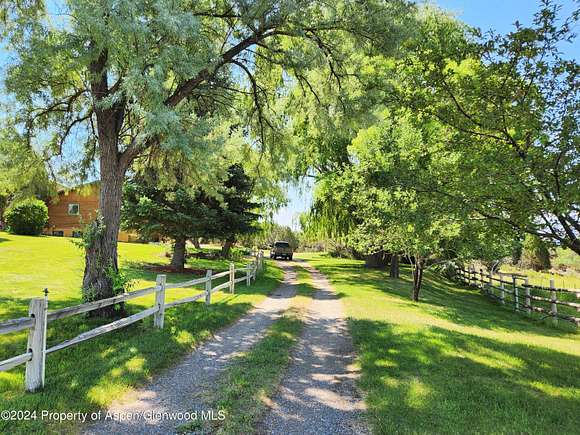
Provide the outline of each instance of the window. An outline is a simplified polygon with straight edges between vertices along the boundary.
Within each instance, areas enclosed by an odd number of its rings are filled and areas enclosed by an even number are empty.
[[[62,231],[52,231],[52,235],[55,236],[60,237],[64,237],[64,232]]]
[[[289,243],[285,242],[276,242],[275,245],[275,247],[280,248],[288,248],[290,247]]]
[[[71,215],[79,215],[80,213],[80,207],[78,203],[72,203],[68,205],[68,214]]]
[[[83,231],[73,230],[72,233],[72,237],[75,238],[81,238],[83,233],[81,232]]]

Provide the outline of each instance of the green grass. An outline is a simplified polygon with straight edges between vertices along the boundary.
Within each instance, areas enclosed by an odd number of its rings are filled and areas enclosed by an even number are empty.
[[[293,300],[290,308],[268,330],[264,338],[244,354],[236,358],[220,377],[216,390],[210,394],[209,407],[214,410],[225,412],[225,419],[208,422],[194,421],[179,428],[181,433],[251,434],[255,432],[255,426],[265,409],[269,400],[279,385],[289,362],[290,352],[299,337],[304,325],[302,320],[303,310],[310,300],[313,290],[310,284],[310,274],[301,267],[297,267],[297,275],[296,296]]]
[[[508,264],[501,266],[501,271],[505,273],[513,273],[526,275],[529,279],[530,284],[546,287],[550,286],[550,279],[554,279],[556,287],[561,288],[576,289],[580,289],[580,256],[569,249],[556,248],[555,255],[551,258],[552,272],[547,271],[543,272],[539,272],[527,269],[522,269]],[[566,271],[558,270],[562,265],[566,267]]]
[[[375,433],[503,433],[568,434],[577,433],[580,426],[580,341],[577,332],[549,327],[503,309],[473,290],[464,288],[427,273],[420,303],[410,301],[411,280],[409,270],[403,267],[401,280],[389,279],[388,272],[365,269],[360,261],[329,258],[314,254],[301,254],[331,280],[346,308],[362,374],[359,385],[365,393],[369,416]]]
[[[278,285],[282,278],[282,270],[269,264],[264,274],[250,287],[238,284],[235,295],[220,292],[215,295],[209,308],[200,301],[166,310],[164,330],[153,329],[151,317],[128,327],[49,355],[46,364],[46,386],[42,392],[31,394],[24,392],[24,366],[0,374],[0,409],[72,411],[85,412],[108,405],[113,400],[148,380],[157,372],[210,336],[212,332],[232,322],[261,300]],[[0,233],[0,269],[3,278],[0,284],[1,320],[26,315],[29,298],[40,296],[42,287],[49,287],[49,310],[80,303],[80,284],[82,277],[82,252],[67,239],[50,237],[32,237],[16,236]],[[164,256],[165,248],[161,246],[121,243],[119,249],[121,269],[136,280],[135,289],[153,285],[156,274],[142,268],[142,263],[168,264],[168,259]],[[95,319],[88,319],[81,315],[56,321],[49,325],[47,343],[49,347],[105,322]],[[74,425],[55,425],[40,421],[16,422],[0,421],[0,433],[37,433],[75,431]],[[21,332],[0,336],[0,360],[23,353],[26,348],[26,334]],[[227,261],[195,260],[189,267],[222,270],[227,268]],[[126,306],[130,314],[152,306],[153,294],[136,300]],[[166,297],[168,301],[180,298],[198,291],[198,289],[168,289]],[[168,274],[168,282],[184,281],[192,275]]]
[[[75,239],[56,237],[48,237],[16,236],[0,231],[0,269],[2,276],[0,283],[0,320],[26,315],[30,298],[43,296],[42,289],[49,288],[49,309],[57,309],[67,306],[78,304],[81,300],[80,288],[82,280],[84,264],[82,251],[72,243]],[[169,258],[165,257],[166,247],[162,245],[119,243],[119,257],[121,270],[130,278],[134,280],[134,289],[143,288],[155,284],[156,273],[148,270],[145,264],[169,264]],[[188,267],[203,269],[228,270],[228,260],[214,260],[194,259],[195,263],[189,263]],[[177,282],[191,279],[191,274],[168,274],[168,282]],[[175,290],[167,297],[177,299],[182,297],[188,290]],[[151,295],[137,301],[138,305],[152,303],[155,297]]]
[[[573,251],[569,249],[565,249],[558,247],[555,251],[555,256],[551,261],[553,266],[557,267],[560,265],[564,265],[570,268],[574,269],[578,272],[580,272],[580,256]]]
[[[211,409],[225,412],[225,419],[221,421],[217,420],[207,423],[209,427],[204,427],[201,421],[197,420],[181,427],[179,432],[184,433],[198,432],[202,427],[205,433],[230,434],[249,434],[254,432],[254,426],[265,408],[267,399],[275,390],[288,364],[291,348],[296,342],[302,329],[303,323],[298,316],[290,312],[285,314],[270,327],[265,337],[248,352],[236,358],[220,377],[216,392],[217,396],[210,404]]]
[[[557,288],[576,289],[580,289],[580,274],[577,272],[571,271],[564,273],[559,273],[541,272],[525,269],[527,270],[520,269],[516,267],[507,265],[501,267],[501,272],[521,274],[527,276],[531,285],[536,285],[544,287],[550,287],[550,279],[554,279],[555,285]]]

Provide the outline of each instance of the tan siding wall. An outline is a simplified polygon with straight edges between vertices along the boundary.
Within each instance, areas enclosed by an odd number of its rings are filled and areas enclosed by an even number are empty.
[[[65,237],[72,237],[74,231],[80,231],[83,225],[94,220],[97,214],[99,203],[99,187],[85,187],[79,191],[75,190],[71,190],[67,192],[59,192],[58,197],[50,200],[47,205],[48,209],[49,221],[48,225],[45,231],[46,234],[52,235],[54,231],[62,231]],[[118,240],[124,242],[137,241],[138,235],[134,233],[128,233],[120,230]],[[80,210],[80,215],[69,215],[68,210],[70,204],[79,204]]]
[[[98,189],[94,188],[89,191],[80,193],[74,190],[66,192],[59,193],[57,198],[51,199],[47,205],[49,217],[48,231],[51,235],[53,231],[64,231],[66,236],[71,236],[73,230],[80,230],[83,223],[88,223],[96,218],[98,207]],[[79,204],[80,210],[80,215],[69,215],[68,210],[69,204]]]

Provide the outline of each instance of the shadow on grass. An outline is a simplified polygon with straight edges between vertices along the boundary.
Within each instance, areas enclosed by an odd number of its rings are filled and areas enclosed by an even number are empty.
[[[121,270],[129,280],[136,280],[155,281],[157,277],[160,273],[150,269],[155,266],[167,266],[167,264],[160,263],[130,262],[124,262],[121,267]],[[167,277],[167,281],[172,283],[182,281],[192,280],[192,274],[175,272],[171,272],[169,273],[164,273]]]
[[[580,398],[577,393],[580,383],[580,358],[564,353],[540,347],[520,344],[511,344],[434,327],[414,331],[381,321],[351,320],[351,329],[359,354],[362,371],[361,386],[368,393],[367,401],[376,433],[559,433],[576,433],[580,424]]]
[[[189,268],[195,268],[195,271],[204,270],[202,274],[188,272],[184,273],[178,272],[160,272],[153,270],[156,267],[167,267],[167,263],[151,262],[133,262],[127,261],[122,264],[121,269],[126,275],[129,280],[142,280],[155,281],[158,274],[163,274],[167,275],[167,281],[173,283],[190,280],[205,275],[205,270],[212,268],[213,274],[228,270],[229,264],[229,260],[209,260],[191,259],[185,266]]]
[[[520,332],[524,331],[546,336],[565,336],[576,331],[573,325],[568,325],[563,322],[558,328],[539,323],[535,320],[530,319],[521,314],[512,312],[508,305],[504,307],[484,296],[477,290],[461,286],[446,279],[434,273],[428,272],[425,277],[418,304],[424,312],[441,319],[448,320],[457,324],[495,330],[499,329],[507,331]],[[356,283],[398,297],[401,302],[395,302],[407,307],[413,304],[410,299],[412,282],[411,271],[408,266],[401,267],[401,277],[397,279],[389,278],[387,273],[381,270],[371,270],[356,264],[341,264],[329,266],[325,265],[319,269],[333,280],[337,284],[352,284],[353,276],[356,276]]]

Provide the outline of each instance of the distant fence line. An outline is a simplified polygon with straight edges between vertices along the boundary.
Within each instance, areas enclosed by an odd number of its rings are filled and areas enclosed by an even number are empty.
[[[552,318],[553,323],[557,325],[558,319],[564,320],[580,326],[580,317],[573,315],[580,311],[580,303],[571,301],[580,297],[580,290],[555,287],[554,279],[550,279],[550,287],[531,285],[528,278],[520,275],[500,273],[496,274],[490,271],[485,272],[480,268],[478,272],[472,267],[467,270],[459,267],[455,270],[460,279],[464,284],[481,289],[484,294],[498,301],[503,305],[512,304],[515,312],[523,312],[530,316],[534,313],[538,313],[545,318]],[[510,280],[504,280],[505,276],[510,276]]]
[[[48,298],[35,298],[30,301],[29,310],[29,316],[0,322],[0,335],[28,329],[28,340],[27,351],[23,354],[0,362],[0,371],[6,371],[26,362],[25,381],[26,390],[31,392],[43,387],[45,382],[45,359],[47,354],[58,351],[104,334],[127,326],[152,315],[154,319],[153,323],[156,328],[163,328],[165,310],[173,307],[205,298],[205,305],[211,304],[211,295],[220,290],[228,289],[231,294],[235,292],[235,284],[244,281],[248,287],[256,278],[257,272],[263,270],[263,252],[259,251],[252,262],[241,268],[236,269],[234,263],[230,263],[229,270],[215,274],[211,270],[207,270],[205,277],[179,283],[171,284],[166,284],[166,275],[157,275],[155,286],[131,292],[127,292],[117,296],[48,312]],[[92,311],[147,295],[155,293],[155,302],[153,307],[132,315],[95,328],[47,349],[46,342],[48,322]],[[165,293],[167,289],[188,287],[205,283],[205,288],[203,292],[192,296],[165,303]],[[229,280],[212,288],[212,281],[227,276]],[[244,272],[244,276],[236,278],[236,272]]]

